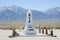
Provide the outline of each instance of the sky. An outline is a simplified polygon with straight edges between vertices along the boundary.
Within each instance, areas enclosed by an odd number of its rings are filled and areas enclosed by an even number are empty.
[[[47,10],[49,8],[60,7],[60,0],[0,0],[0,7],[12,6],[13,5],[19,6],[27,9],[37,10],[42,11]]]

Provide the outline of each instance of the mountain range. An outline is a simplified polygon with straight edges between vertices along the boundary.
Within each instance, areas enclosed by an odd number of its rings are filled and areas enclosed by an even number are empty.
[[[25,21],[26,19],[26,13],[28,9],[23,8],[18,6],[9,6],[7,7],[1,7],[0,10],[0,21],[15,21],[13,20],[18,21]],[[43,12],[41,11],[36,10],[32,10],[31,9],[32,13],[33,20],[60,20],[60,7],[56,7],[54,8],[50,8]]]

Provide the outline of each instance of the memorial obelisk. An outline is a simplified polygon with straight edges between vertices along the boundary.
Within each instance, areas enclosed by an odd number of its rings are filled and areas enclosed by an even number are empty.
[[[31,10],[28,10],[27,12],[26,23],[24,30],[25,35],[36,35],[36,31],[34,26],[33,28],[32,21],[32,14]]]

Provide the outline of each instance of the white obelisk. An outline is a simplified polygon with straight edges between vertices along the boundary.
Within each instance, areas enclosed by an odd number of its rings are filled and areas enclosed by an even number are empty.
[[[32,24],[32,13],[29,9],[27,12],[26,23],[24,30],[25,35],[36,35],[36,33],[35,29]]]

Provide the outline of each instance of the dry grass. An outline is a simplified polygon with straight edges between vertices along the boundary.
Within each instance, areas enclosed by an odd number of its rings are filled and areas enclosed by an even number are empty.
[[[60,29],[60,22],[49,22],[51,21],[47,22],[43,22],[39,21],[41,22],[33,22],[33,26],[37,28],[41,27],[42,28],[55,28]],[[17,29],[15,28],[21,29],[25,27],[25,22],[17,22],[13,23],[0,23],[0,29]]]

